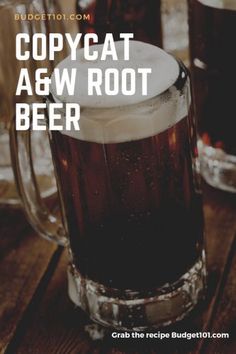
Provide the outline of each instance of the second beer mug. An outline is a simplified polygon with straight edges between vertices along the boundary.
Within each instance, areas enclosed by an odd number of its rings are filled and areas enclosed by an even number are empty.
[[[206,181],[213,186],[227,191],[236,192],[236,144],[235,123],[236,109],[235,105],[236,61],[235,36],[236,30],[236,0],[189,0],[189,12],[190,44],[191,64],[193,75],[194,92],[200,137],[199,144],[199,152],[201,159],[201,168],[202,174]]]
[[[86,311],[92,319],[104,325],[123,329],[136,330],[167,325],[183,318],[202,298],[205,285],[205,260],[203,240],[203,221],[201,196],[196,168],[196,140],[189,85],[189,78],[184,66],[160,49],[148,44],[132,41],[130,45],[130,67],[152,67],[152,73],[147,97],[137,94],[133,96],[88,96],[85,80],[76,82],[75,96],[68,96],[65,91],[61,97],[57,95],[55,85],[52,83],[51,94],[47,99],[48,104],[63,99],[64,103],[79,102],[81,106],[80,131],[50,131],[50,139],[61,203],[64,229],[53,216],[41,211],[36,184],[23,181],[23,171],[30,169],[27,159],[27,139],[24,134],[13,132],[13,144],[16,176],[24,204],[29,217],[36,230],[46,237],[65,243],[64,233],[68,236],[70,255],[69,282],[69,295],[73,302]],[[83,58],[83,49],[80,49],[79,62],[72,62],[69,57],[58,65],[59,69],[77,67],[80,77],[85,77],[88,64]],[[122,60],[114,61],[101,62],[103,69],[114,66],[121,71],[125,64]],[[122,58],[123,42],[116,42],[116,48]],[[137,79],[136,89],[141,87],[141,79]],[[66,112],[60,111],[64,122]],[[102,46],[95,46],[99,53]]]
[[[77,0],[77,11],[83,15],[89,14],[90,15],[88,19],[80,23],[80,30],[84,33],[89,33],[93,32],[98,34],[100,42],[103,43],[106,33],[111,32],[116,40],[118,41],[120,33],[132,32],[134,35],[134,39],[160,46],[162,46],[161,10],[161,0],[94,0],[90,1],[82,0]]]

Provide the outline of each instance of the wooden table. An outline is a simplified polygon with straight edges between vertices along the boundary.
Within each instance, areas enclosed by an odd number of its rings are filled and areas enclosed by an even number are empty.
[[[98,341],[92,341],[86,331],[91,324],[86,316],[69,301],[67,294],[67,282],[66,278],[67,256],[64,250],[38,237],[28,224],[22,212],[4,209],[0,209],[0,353],[13,354],[48,354],[73,354],[77,353],[86,354],[96,354],[100,353],[115,354],[130,353],[134,354],[175,353],[183,354],[187,353],[232,354],[236,353],[236,219],[236,195],[220,192],[204,185],[204,207],[206,226],[206,244],[208,255],[208,268],[209,274],[207,299],[195,309],[188,318],[169,330],[193,332],[203,331],[218,332],[229,332],[230,339],[170,340],[162,341],[155,339],[147,341],[141,340],[126,340],[112,339],[110,332],[106,333],[105,339]]]

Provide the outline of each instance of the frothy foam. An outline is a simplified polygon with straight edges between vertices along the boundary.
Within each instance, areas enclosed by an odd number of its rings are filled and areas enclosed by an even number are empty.
[[[234,0],[197,0],[204,5],[215,8],[219,9],[236,10],[236,1]]]
[[[52,83],[51,92],[56,101],[67,103],[79,103],[81,107],[80,131],[63,131],[62,133],[81,140],[100,143],[115,143],[136,140],[155,135],[167,129],[175,124],[180,120],[187,115],[188,107],[186,101],[185,93],[180,93],[173,84],[175,83],[179,75],[179,66],[174,58],[159,48],[145,43],[134,41],[130,41],[130,61],[123,61],[123,42],[120,41],[115,43],[119,61],[113,61],[109,60],[92,62],[85,61],[83,54],[83,49],[78,50],[78,61],[71,61],[69,56],[57,66],[61,69],[66,68],[77,68],[78,72],[78,79],[76,83],[74,96],[69,96],[67,92],[63,92],[62,96],[57,96],[55,84],[54,75],[52,75]],[[112,67],[121,70],[126,67],[133,68],[152,68],[152,73],[148,81],[148,95],[144,97],[141,93],[141,79],[137,80],[137,94],[133,96],[117,95],[119,96],[88,96],[87,79],[87,70],[92,67],[104,69]],[[100,53],[102,49],[102,45],[97,45],[93,47]]]

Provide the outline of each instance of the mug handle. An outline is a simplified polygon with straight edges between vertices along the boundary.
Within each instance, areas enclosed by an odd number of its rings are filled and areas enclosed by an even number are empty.
[[[52,214],[48,209],[42,199],[40,193],[34,169],[31,148],[31,130],[29,129],[25,131],[17,131],[16,128],[15,117],[12,121],[10,129],[10,142],[12,165],[18,192],[29,221],[33,227],[40,236],[61,246],[66,246],[68,242],[65,229],[59,217]]]

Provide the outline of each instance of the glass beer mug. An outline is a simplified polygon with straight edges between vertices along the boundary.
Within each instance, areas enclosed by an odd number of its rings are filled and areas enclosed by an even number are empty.
[[[236,193],[236,146],[235,123],[236,110],[235,105],[236,59],[235,37],[236,29],[236,0],[189,0],[189,29],[191,68],[193,76],[193,86],[196,105],[196,112],[198,121],[199,133],[199,153],[201,165],[201,172],[205,180],[214,187]]]
[[[10,126],[15,114],[15,106],[16,102],[34,102],[41,99],[35,96],[28,97],[26,93],[16,97],[16,91],[17,81],[21,68],[27,68],[32,82],[34,82],[34,72],[40,65],[52,70],[54,64],[48,60],[38,62],[31,59],[24,62],[16,59],[15,37],[19,33],[26,33],[32,35],[37,32],[42,33],[49,34],[49,32],[64,32],[62,21],[44,20],[34,19],[36,15],[48,14],[58,12],[58,6],[54,0],[48,0],[44,1],[38,0],[4,0],[0,2],[0,206],[12,205],[18,206],[20,202],[16,188],[11,163],[9,140],[9,132]],[[32,135],[32,145],[34,160],[37,161],[35,172],[39,181],[43,197],[47,197],[55,193],[56,189],[55,181],[51,164],[50,150],[47,142],[47,137],[44,132],[34,132]],[[66,56],[66,51],[61,51],[55,60],[60,61]],[[30,20],[26,17],[30,15]]]
[[[82,33],[97,33],[99,37],[99,41],[103,44],[106,33],[111,32],[116,40],[118,40],[120,33],[133,32],[135,40],[138,40],[160,46],[162,46],[161,8],[161,0],[108,0],[104,1],[98,0],[77,0],[77,12],[82,15],[86,15],[89,14],[89,17],[80,23],[80,29]]]
[[[138,93],[133,96],[87,96],[86,80],[76,81],[74,96],[68,96],[65,91],[60,97],[57,92],[53,74],[50,94],[46,99],[48,106],[63,99],[63,103],[79,102],[81,107],[80,130],[49,131],[50,142],[59,192],[63,223],[42,207],[30,162],[30,151],[28,145],[30,131],[22,133],[12,130],[12,143],[15,171],[21,197],[31,223],[40,234],[61,244],[66,244],[69,250],[70,265],[68,273],[69,295],[72,301],[88,313],[93,320],[101,324],[121,329],[138,330],[166,325],[181,319],[194,308],[204,294],[206,272],[203,236],[203,220],[201,194],[196,166],[197,160],[196,138],[188,74],[184,66],[159,48],[142,42],[130,41],[130,67],[152,67],[152,78],[147,96]],[[79,49],[79,60],[71,62],[69,57],[58,65],[59,69],[76,67],[79,73],[78,77],[86,77],[87,63],[83,56],[83,49]],[[124,66],[122,60],[113,62],[107,59],[102,65],[103,69],[114,66],[121,70]],[[115,42],[119,54],[123,52],[123,41]],[[64,123],[66,118],[64,110],[58,110]],[[141,80],[137,78],[137,88],[141,87]],[[100,53],[102,46],[93,46]]]

